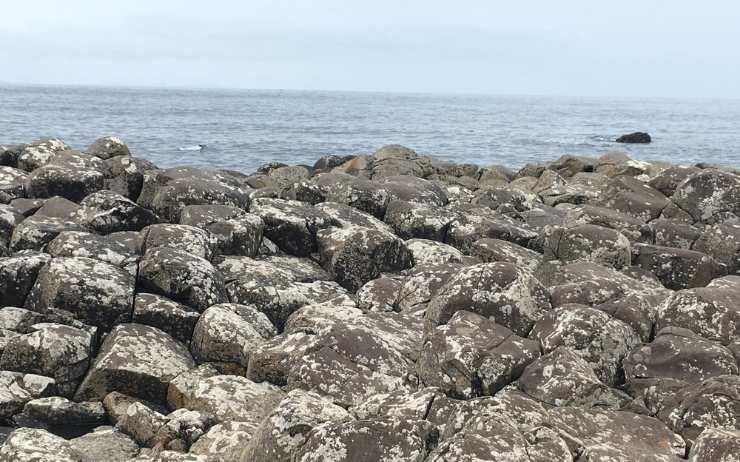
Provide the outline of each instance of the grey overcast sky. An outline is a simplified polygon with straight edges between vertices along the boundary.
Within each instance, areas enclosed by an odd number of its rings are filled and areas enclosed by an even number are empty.
[[[260,0],[231,1],[227,0],[0,0],[0,81],[13,83],[350,90],[606,96],[740,97],[740,3],[732,0],[687,1],[629,0],[616,2],[576,0],[551,1],[321,0],[302,1]]]

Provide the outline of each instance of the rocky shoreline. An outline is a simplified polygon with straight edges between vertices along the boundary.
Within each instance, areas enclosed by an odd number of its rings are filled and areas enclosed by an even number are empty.
[[[593,158],[569,156],[512,171],[502,166],[483,167],[439,161],[394,144],[369,155],[321,157],[314,166],[265,165],[253,174],[188,167],[162,169],[133,155],[122,141],[108,136],[79,152],[57,139],[0,148],[0,461],[448,461],[732,461],[740,449],[740,172],[731,168],[639,162],[617,152]]]

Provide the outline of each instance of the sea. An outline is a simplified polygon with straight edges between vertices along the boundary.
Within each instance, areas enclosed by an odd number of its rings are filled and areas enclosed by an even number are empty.
[[[74,148],[83,150],[101,135],[117,135],[127,143],[133,155],[151,160],[159,166],[196,165],[237,170],[248,173],[269,162],[312,165],[322,155],[370,154],[385,144],[403,144],[419,153],[449,160],[481,165],[502,164],[512,168],[569,154],[596,156],[612,151],[622,151],[641,161],[658,160],[687,165],[703,162],[740,167],[740,99],[607,98],[480,95],[267,90],[176,89],[0,85],[0,145],[29,142],[44,137],[60,137]],[[636,131],[648,131],[654,142],[646,145],[626,145],[613,142],[618,135]]]

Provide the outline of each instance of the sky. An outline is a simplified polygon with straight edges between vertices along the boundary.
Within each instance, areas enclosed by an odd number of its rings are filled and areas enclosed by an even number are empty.
[[[730,0],[685,1],[631,0],[616,2],[568,0],[556,1],[319,0],[301,1],[263,0],[109,0],[0,0],[0,80],[8,83],[218,88],[292,89],[585,96],[740,97],[740,3]]]

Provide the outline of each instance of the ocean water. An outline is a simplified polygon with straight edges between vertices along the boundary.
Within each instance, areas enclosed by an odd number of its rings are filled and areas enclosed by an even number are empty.
[[[642,160],[663,160],[683,164],[703,162],[740,166],[740,100],[575,98],[571,97],[525,97],[301,91],[147,89],[33,86],[0,86],[0,144],[27,142],[43,137],[60,137],[77,149],[84,149],[100,135],[118,135],[128,144],[134,155],[148,159],[160,166],[203,165],[249,172],[269,161],[311,164],[322,155],[370,153],[385,144],[399,143],[426,154],[458,162],[469,162],[481,165],[502,164],[515,168],[530,162],[553,159],[563,154],[598,155],[618,149]],[[619,134],[647,130],[654,138],[650,145],[625,145],[612,142]],[[203,151],[183,151],[178,148],[201,144],[207,145]]]

